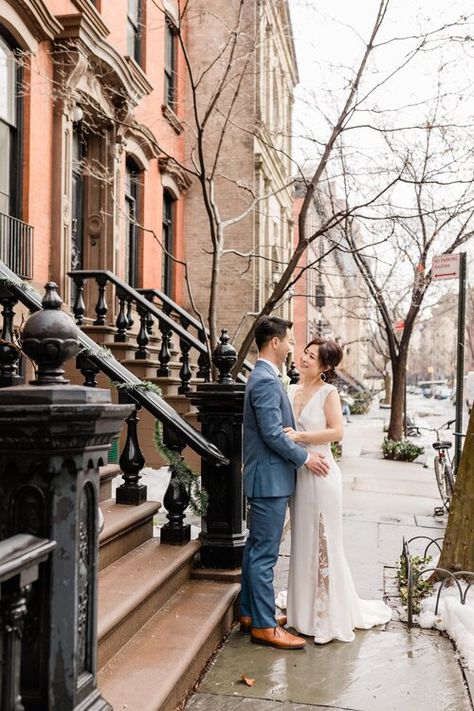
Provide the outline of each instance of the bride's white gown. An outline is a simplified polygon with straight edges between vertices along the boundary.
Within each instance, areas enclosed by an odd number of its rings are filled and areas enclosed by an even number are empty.
[[[349,642],[354,639],[354,628],[367,629],[390,620],[392,610],[382,601],[361,600],[357,595],[345,556],[343,545],[342,496],[342,479],[340,470],[333,457],[329,444],[309,445],[309,450],[324,454],[330,466],[329,474],[325,477],[313,475],[304,465],[298,470],[296,491],[290,502],[291,524],[291,548],[288,591],[277,596],[277,605],[287,609],[288,624],[304,635],[313,636],[316,643],[326,643],[334,639]],[[329,392],[337,388],[325,383],[314,395],[302,410],[297,421],[297,430],[318,431],[326,428],[324,405]],[[289,395],[292,406],[295,392],[299,386],[294,385],[289,387]]]

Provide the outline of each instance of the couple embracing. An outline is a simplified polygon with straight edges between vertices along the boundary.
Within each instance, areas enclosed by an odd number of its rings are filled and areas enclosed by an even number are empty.
[[[250,632],[252,641],[282,649],[302,649],[307,641],[284,628],[287,623],[300,634],[312,637],[315,643],[324,644],[334,639],[349,642],[354,639],[354,628],[366,629],[389,621],[392,611],[381,601],[363,601],[357,595],[344,554],[342,516],[342,484],[341,473],[331,453],[330,442],[342,440],[343,426],[340,398],[331,381],[342,358],[342,349],[331,340],[315,339],[308,344],[300,359],[301,385],[291,385],[287,393],[281,380],[280,369],[290,351],[292,322],[276,317],[263,317],[258,322],[255,333],[259,356],[247,385],[244,409],[244,491],[249,503],[249,533],[242,566],[241,630]],[[288,590],[279,594],[278,605],[288,613],[276,617],[273,578],[288,502],[290,506],[291,530],[291,548]]]

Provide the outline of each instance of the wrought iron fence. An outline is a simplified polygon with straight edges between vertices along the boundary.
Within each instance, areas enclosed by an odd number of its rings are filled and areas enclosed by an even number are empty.
[[[32,279],[33,254],[33,227],[12,216],[0,213],[0,261],[2,261],[19,277],[25,279]]]
[[[440,541],[444,540],[441,538],[434,539],[428,536],[415,536],[408,540],[403,539],[403,544],[401,558],[406,569],[407,587],[407,618],[408,628],[411,629],[413,625],[414,605],[414,594],[418,580],[427,574],[440,573],[440,585],[437,592],[434,614],[437,615],[442,591],[451,585],[455,586],[459,595],[459,600],[462,605],[465,605],[468,592],[474,583],[474,571],[459,571],[453,572],[437,566],[428,566],[416,571],[412,563],[413,559],[413,555],[410,550],[410,544],[418,540],[425,540],[429,542],[425,545],[422,558],[426,559],[430,550],[432,547],[440,553],[441,553]]]

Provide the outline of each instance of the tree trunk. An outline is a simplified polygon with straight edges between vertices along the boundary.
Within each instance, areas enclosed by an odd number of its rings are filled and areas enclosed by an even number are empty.
[[[403,438],[404,432],[404,412],[405,398],[406,376],[406,355],[400,355],[394,363],[392,360],[392,367],[393,379],[391,399],[391,408],[390,421],[388,431],[388,439],[399,441]]]
[[[457,477],[454,494],[451,501],[448,521],[439,566],[452,571],[474,571],[474,409],[470,417],[469,424]]]

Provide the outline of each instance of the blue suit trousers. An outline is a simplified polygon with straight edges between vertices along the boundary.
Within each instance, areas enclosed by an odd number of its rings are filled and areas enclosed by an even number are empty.
[[[252,617],[252,627],[259,628],[272,628],[276,626],[275,613],[275,595],[273,585],[274,574],[273,570],[278,558],[279,549],[284,523],[288,500],[288,496],[281,497],[256,497],[249,500],[250,508],[248,524],[249,532],[243,556],[241,593],[240,606],[242,615]]]

